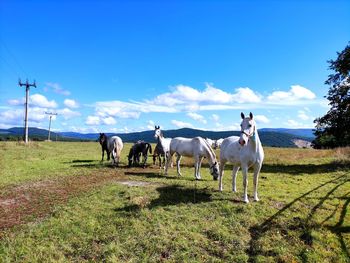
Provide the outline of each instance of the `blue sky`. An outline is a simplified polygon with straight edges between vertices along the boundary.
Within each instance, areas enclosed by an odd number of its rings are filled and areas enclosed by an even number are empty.
[[[37,88],[30,89],[30,126],[48,128],[48,117],[44,113],[50,111],[59,113],[52,123],[53,130],[87,132],[126,132],[153,129],[155,124],[167,129],[186,127],[213,130],[237,130],[240,122],[240,112],[254,112],[259,128],[276,127],[294,128],[313,127],[313,119],[327,112],[328,106],[324,97],[329,89],[324,83],[329,73],[327,60],[336,58],[336,52],[343,50],[350,40],[350,1],[132,1],[28,1],[2,0],[0,7],[0,129],[23,125],[24,88],[17,86],[18,78],[37,81]]]

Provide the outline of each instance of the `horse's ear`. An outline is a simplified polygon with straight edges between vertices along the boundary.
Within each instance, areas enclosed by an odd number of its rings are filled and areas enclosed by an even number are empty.
[[[241,113],[241,118],[244,119],[245,117],[244,113],[242,111]]]
[[[249,117],[250,115],[250,119],[253,119],[253,115],[251,111]]]

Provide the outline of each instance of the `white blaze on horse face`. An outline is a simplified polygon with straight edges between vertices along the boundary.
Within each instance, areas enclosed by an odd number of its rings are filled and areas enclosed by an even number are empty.
[[[242,120],[241,127],[241,133],[239,141],[240,146],[247,145],[249,138],[250,137],[252,136],[254,132],[255,126],[254,120],[250,118],[245,118]]]
[[[160,129],[156,128],[155,131],[155,135],[154,136],[157,140],[158,136],[160,138],[161,133]]]

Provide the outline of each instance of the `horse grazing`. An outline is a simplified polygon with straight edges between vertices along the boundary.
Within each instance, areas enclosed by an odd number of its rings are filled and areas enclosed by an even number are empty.
[[[102,148],[102,157],[101,162],[103,161],[104,157],[104,151],[106,151],[107,155],[107,160],[110,160],[110,155],[112,152],[112,164],[114,164],[118,166],[122,149],[123,149],[123,143],[120,137],[116,136],[109,137],[105,134],[104,133],[100,133],[99,140],[99,142]]]
[[[152,148],[151,144],[140,140],[141,141],[137,141],[131,148],[129,152],[128,159],[128,167],[132,167],[132,163],[134,163],[134,165],[139,165],[140,161],[140,157],[142,153],[143,161],[142,167],[145,168],[147,160],[148,155],[148,151],[151,155],[152,153]]]
[[[219,192],[223,190],[222,181],[224,171],[224,167],[227,162],[233,163],[232,180],[232,191],[236,193],[236,179],[239,168],[241,167],[243,175],[243,182],[244,190],[243,201],[247,203],[249,202],[247,193],[248,179],[247,175],[249,166],[254,168],[254,200],[259,201],[257,189],[258,187],[258,178],[262,165],[264,157],[264,153],[261,142],[259,138],[258,131],[252,113],[250,113],[249,117],[245,118],[245,114],[241,113],[242,120],[241,127],[241,133],[240,137],[232,136],[224,139],[221,145],[220,158]]]
[[[219,173],[219,168],[215,153],[210,146],[206,140],[200,137],[196,137],[191,139],[187,138],[177,137],[171,140],[170,146],[169,159],[173,157],[172,156],[175,152],[177,155],[176,163],[177,165],[177,170],[178,176],[181,176],[180,167],[180,161],[182,156],[194,157],[195,161],[195,177],[197,180],[201,179],[200,170],[202,161],[205,156],[207,158],[210,166],[210,173],[213,177],[214,180],[217,180]],[[165,174],[166,174],[169,166],[169,161],[166,166]]]
[[[171,138],[165,138],[160,128],[160,126],[155,126],[155,132],[154,136],[157,140],[157,146],[156,144],[157,151],[160,156],[163,156],[163,162],[164,168],[166,171],[166,164],[168,163],[167,159],[169,158],[169,153]],[[160,167],[161,169],[161,165],[160,163]]]

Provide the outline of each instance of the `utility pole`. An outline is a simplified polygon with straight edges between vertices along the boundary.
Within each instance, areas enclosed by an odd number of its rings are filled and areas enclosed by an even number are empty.
[[[27,79],[25,83],[22,83],[20,78],[18,84],[20,87],[25,86],[26,88],[26,94],[25,111],[25,142],[27,145],[28,141],[28,111],[29,95],[29,91],[30,87],[36,87],[35,79],[33,84],[29,84]]]
[[[48,141],[50,141],[50,132],[51,124],[52,116],[57,115],[57,113],[47,112],[44,113],[48,115],[49,115],[50,119],[49,124],[49,130],[48,137]]]

